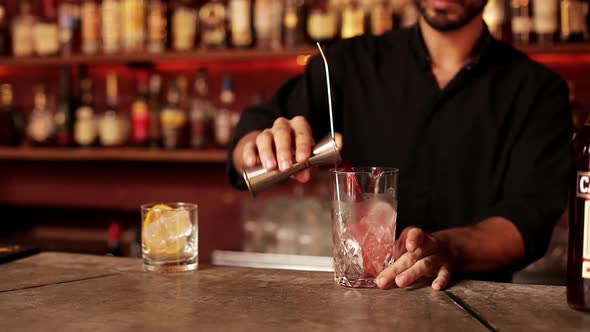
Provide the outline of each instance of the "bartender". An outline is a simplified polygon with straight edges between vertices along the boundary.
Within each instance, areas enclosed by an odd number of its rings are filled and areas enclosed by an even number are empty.
[[[568,107],[568,87],[559,75],[491,36],[481,15],[487,0],[415,0],[422,16],[416,26],[387,33],[382,36],[364,36],[341,41],[329,48],[327,56],[331,72],[336,131],[343,134],[343,159],[353,166],[387,166],[400,168],[398,229],[404,229],[397,239],[396,261],[377,277],[379,288],[406,287],[426,278],[435,290],[444,290],[452,279],[467,278],[502,281],[510,281],[512,273],[543,256],[547,249],[554,225],[565,208],[567,199],[566,183],[569,167],[569,144],[572,127]],[[330,129],[324,67],[320,57],[314,56],[302,74],[283,85],[269,102],[243,111],[229,157],[230,179],[235,187],[246,188],[240,175],[243,168],[261,163],[268,170],[289,168],[295,161],[303,162],[309,158],[314,142],[327,135]],[[293,178],[304,183],[311,178],[307,169]]]

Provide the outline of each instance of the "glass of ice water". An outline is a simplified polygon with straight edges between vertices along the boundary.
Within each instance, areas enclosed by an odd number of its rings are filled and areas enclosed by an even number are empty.
[[[189,203],[167,203],[163,204],[147,204],[141,206],[142,224],[142,254],[145,270],[159,272],[178,272],[195,270],[198,266],[198,205]]]
[[[366,167],[347,169],[334,169],[330,171],[331,179],[333,248],[335,275],[335,282],[340,285],[348,287],[369,288],[376,288],[375,279],[380,272],[391,264],[394,259],[394,245],[396,233],[397,203],[396,195],[399,169],[391,168]]]

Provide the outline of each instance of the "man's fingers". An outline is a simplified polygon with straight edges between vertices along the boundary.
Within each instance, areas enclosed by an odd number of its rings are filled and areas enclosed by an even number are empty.
[[[273,170],[276,166],[276,161],[275,156],[273,150],[273,136],[270,129],[266,129],[256,137],[256,144],[261,163],[268,170]]]
[[[451,276],[450,271],[448,266],[444,265],[439,268],[437,277],[435,279],[432,284],[432,288],[437,291],[441,291],[445,289],[448,285],[450,281]]]
[[[244,144],[243,149],[243,156],[242,154],[243,161],[246,167],[253,167],[256,165],[257,161],[256,145],[254,141],[249,141]]]
[[[418,228],[414,227],[413,227],[408,230],[406,237],[405,246],[406,246],[406,250],[410,252],[413,252],[423,244],[425,238],[425,234],[424,231]]]
[[[440,265],[440,258],[436,255],[431,255],[433,256],[428,256],[421,259],[415,264],[399,275],[395,277],[395,282],[398,287],[406,287],[410,285],[420,278],[427,276],[432,276],[439,267]]]
[[[284,118],[280,118],[275,121],[272,130],[276,151],[279,169],[282,171],[286,170],[291,167],[293,161],[292,158],[292,129],[289,121]]]
[[[403,255],[390,266],[380,273],[377,279],[377,285],[381,288],[387,288],[396,278],[396,277],[416,264],[420,260],[424,257],[431,254],[429,253],[425,253],[420,247],[412,253],[407,252]]]
[[[304,162],[310,158],[314,141],[313,143],[312,131],[310,126],[303,116],[298,116],[290,120],[292,126],[295,137],[295,142],[296,152],[295,156],[297,162]]]
[[[305,183],[309,181],[311,178],[311,171],[310,169],[306,169],[300,172],[299,172],[291,177],[295,180],[301,183]]]

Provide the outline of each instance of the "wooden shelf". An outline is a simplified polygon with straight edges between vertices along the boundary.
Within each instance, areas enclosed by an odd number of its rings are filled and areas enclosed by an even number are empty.
[[[550,44],[544,44],[540,45],[538,44],[520,45],[516,44],[515,47],[520,50],[531,55],[536,54],[575,54],[586,53],[590,54],[590,43],[554,43]]]
[[[187,52],[174,52],[152,53],[147,52],[111,54],[83,55],[36,57],[0,57],[0,66],[35,66],[39,67],[48,66],[86,65],[115,64],[143,64],[182,61],[204,62],[211,61],[242,61],[295,58],[308,55],[315,54],[317,50],[312,47],[306,47],[304,48],[275,51],[269,50],[251,49],[237,50],[233,49],[215,50],[198,50]]]
[[[226,151],[221,149],[209,150],[179,150],[171,151],[155,150],[135,148],[101,148],[91,149],[59,148],[14,148],[0,147],[0,160],[20,160],[43,161],[127,161],[158,162],[181,163],[225,163],[227,155]]]

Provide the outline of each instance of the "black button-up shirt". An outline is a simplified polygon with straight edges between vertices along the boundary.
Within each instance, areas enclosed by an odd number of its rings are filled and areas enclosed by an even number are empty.
[[[555,73],[510,46],[492,38],[486,29],[478,45],[476,60],[465,66],[444,89],[440,88],[433,74],[429,56],[418,26],[409,29],[394,31],[379,37],[365,36],[342,41],[332,46],[328,51],[332,83],[336,131],[343,133],[343,159],[352,165],[396,167],[400,169],[398,231],[411,224],[430,231],[474,224],[488,217],[503,217],[514,223],[523,236],[526,248],[526,258],[519,267],[545,254],[554,224],[565,208],[567,197],[566,183],[569,166],[569,145],[572,127],[568,107],[568,90],[564,81]],[[316,141],[329,133],[328,104],[323,63],[319,56],[314,56],[303,74],[287,82],[268,103],[250,108],[242,113],[234,143],[249,131],[271,127],[277,117],[304,116],[310,121]],[[235,186],[244,188],[243,182],[230,166],[230,179]]]

